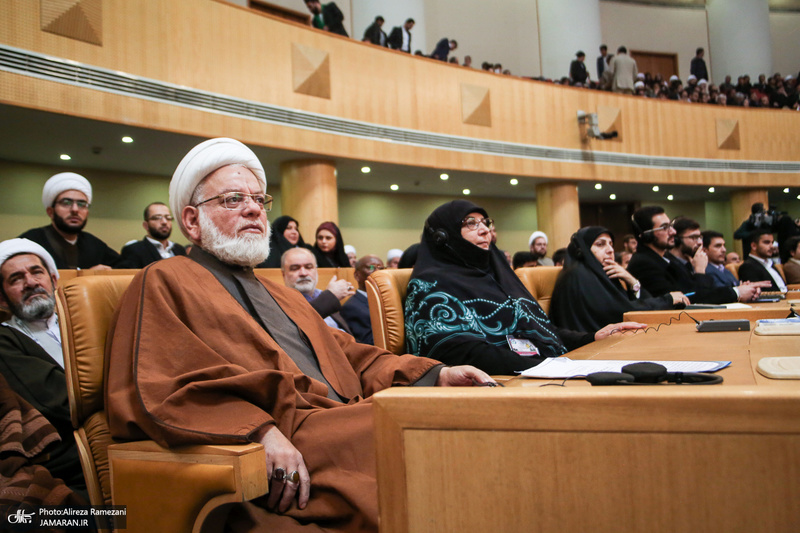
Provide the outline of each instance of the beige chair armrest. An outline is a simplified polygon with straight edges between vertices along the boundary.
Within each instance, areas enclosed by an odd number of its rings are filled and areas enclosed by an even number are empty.
[[[111,477],[113,505],[127,505],[127,533],[146,532],[198,532],[206,530],[210,524],[219,523],[219,531],[227,513],[227,504],[247,501],[266,494],[268,490],[265,453],[261,444],[232,445],[197,445],[167,450],[150,440],[109,445],[108,449]]]

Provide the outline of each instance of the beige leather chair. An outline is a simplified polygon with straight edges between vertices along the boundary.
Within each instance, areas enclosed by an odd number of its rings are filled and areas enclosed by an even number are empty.
[[[557,278],[563,267],[554,266],[552,267],[529,267],[516,269],[515,272],[527,289],[536,299],[546,314],[549,313],[550,302]]]
[[[404,323],[404,303],[407,292],[407,287],[413,269],[384,269],[373,273],[366,279],[366,288],[375,345],[398,355],[406,353]]]
[[[261,444],[231,446],[211,446],[203,445],[166,449],[151,441],[115,443],[109,433],[104,403],[104,372],[106,339],[113,312],[133,276],[98,276],[72,278],[59,288],[58,306],[68,392],[75,434],[91,502],[95,505],[127,505],[127,533],[221,531],[229,503],[246,501],[267,493],[265,454]]]

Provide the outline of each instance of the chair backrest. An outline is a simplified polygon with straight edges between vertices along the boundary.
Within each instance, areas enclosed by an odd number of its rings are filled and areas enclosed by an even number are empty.
[[[730,271],[734,275],[737,280],[739,279],[738,272],[741,263],[729,263],[725,265],[725,268]]]
[[[404,323],[404,303],[407,292],[407,288],[413,269],[384,269],[373,273],[366,279],[366,290],[368,297],[370,316],[375,345],[398,355],[406,353]]]
[[[107,446],[113,442],[109,432],[104,406],[104,372],[106,340],[112,316],[133,275],[76,277],[59,288],[58,306],[69,401],[76,440],[87,484],[90,500],[93,505],[111,504],[111,487],[108,469]]]
[[[557,266],[549,267],[541,266],[539,267],[528,267],[515,269],[515,272],[527,289],[536,299],[544,311],[549,314],[550,303],[557,278],[563,267]]]

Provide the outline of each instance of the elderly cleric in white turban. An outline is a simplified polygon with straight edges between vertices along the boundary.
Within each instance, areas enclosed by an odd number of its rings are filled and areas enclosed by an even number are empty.
[[[4,241],[0,243],[0,268],[10,257],[22,254],[32,254],[41,258],[50,273],[54,275],[58,280],[59,274],[52,256],[40,245],[30,240],[22,238],[15,238]]]
[[[54,175],[48,179],[43,188],[42,197],[42,202],[45,208],[52,207],[57,197],[62,193],[69,190],[75,190],[81,192],[86,195],[89,205],[92,201],[92,187],[88,180],[84,177],[78,174],[71,172],[65,172]]]
[[[194,147],[181,161],[172,177],[169,189],[169,196],[170,208],[177,219],[181,230],[186,237],[190,238],[186,231],[182,221],[182,210],[188,205],[195,190],[203,179],[218,169],[231,164],[240,164],[249,169],[256,177],[262,185],[262,189],[265,193],[267,184],[263,167],[255,154],[249,148],[239,141],[229,138],[215,138],[203,142]]]

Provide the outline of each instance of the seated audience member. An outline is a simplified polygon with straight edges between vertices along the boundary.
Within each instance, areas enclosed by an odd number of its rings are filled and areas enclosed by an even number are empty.
[[[413,268],[416,262],[419,248],[419,242],[411,245],[404,251],[402,256],[398,264],[399,269]]]
[[[626,234],[623,238],[623,251],[629,252],[631,254],[635,253],[637,249],[638,244],[635,236],[631,234]]]
[[[725,265],[733,263],[734,264],[738,264],[742,262],[738,253],[734,251],[735,252],[728,252],[725,257]]]
[[[536,259],[534,259],[534,255],[530,252],[524,251],[514,253],[512,260],[512,268],[515,270],[519,268],[528,267],[534,267],[538,266]]]
[[[92,198],[92,186],[83,176],[70,172],[63,172],[55,175],[48,179],[43,188],[42,201],[48,215],[51,219],[50,225],[29,230],[20,236],[40,244],[53,258],[58,269],[109,269],[119,261],[119,254],[105,244],[102,240],[83,230],[87,222]]]
[[[423,230],[418,259],[409,284],[405,306],[405,329],[409,350],[418,355],[435,358],[441,361],[467,361],[491,374],[510,374],[536,365],[546,358],[563,355],[569,350],[606,337],[616,331],[643,327],[643,324],[629,323],[609,325],[595,332],[577,332],[555,327],[490,240],[489,229],[493,223],[484,209],[466,200],[456,200],[440,206],[428,217]]]
[[[558,277],[552,297],[549,316],[553,323],[562,328],[584,331],[595,331],[610,323],[622,321],[624,312],[637,311],[671,309],[676,305],[688,303],[688,299],[681,293],[677,291],[655,297],[643,290],[638,280],[614,260],[613,236],[607,228],[596,226],[584,227],[573,235],[567,250],[568,255],[567,264]]]
[[[365,31],[362,41],[384,47],[388,47],[388,41],[386,33],[382,29],[385,19],[381,16],[377,16],[374,21]]]
[[[344,16],[334,1],[322,6],[319,0],[305,0],[306,6],[313,15],[310,22],[313,27],[332,33],[338,34],[349,38],[349,36],[345,29],[343,24]]]
[[[333,277],[324,291],[316,288],[318,281],[318,274],[315,257],[310,251],[304,248],[292,248],[283,253],[280,265],[285,285],[298,290],[325,321],[329,326],[350,333],[350,328],[340,314],[341,306],[340,300],[354,293],[352,285],[346,280]]]
[[[345,251],[341,233],[337,225],[333,222],[323,222],[317,229],[315,235],[315,243],[313,248],[313,252],[317,259],[317,263],[320,268],[343,267],[350,267],[350,261]]]
[[[756,297],[758,290],[756,286],[743,285],[735,288],[727,287],[714,287],[712,281],[705,272],[707,264],[707,255],[697,247],[702,244],[698,225],[689,219],[685,219],[679,224],[680,234],[676,240],[677,231],[661,206],[646,206],[637,210],[632,217],[632,225],[637,235],[638,247],[628,266],[628,271],[641,282],[643,288],[651,294],[659,295],[677,291],[687,294],[692,303],[725,303],[738,301],[750,301]],[[680,259],[671,253],[671,249],[680,255]],[[683,249],[675,249],[680,245]]]
[[[739,268],[738,274],[741,282],[748,281],[752,282],[767,281],[770,285],[763,290],[785,292],[787,289],[785,281],[779,272],[774,268],[772,259],[774,239],[770,229],[761,229],[751,233],[750,253]]]
[[[188,257],[176,257],[153,264],[136,276],[121,300],[119,310],[110,327],[106,392],[109,427],[114,439],[152,438],[162,445],[262,443],[266,451],[269,496],[233,506],[225,530],[295,531],[315,526],[330,531],[378,530],[377,497],[371,395],[395,385],[468,385],[493,381],[487,374],[470,367],[448,368],[433,360],[401,356],[356,343],[351,336],[329,327],[297,291],[256,276],[252,271],[269,253],[265,170],[251,149],[232,139],[210,139],[193,148],[178,165],[170,185],[170,205],[185,236],[195,245]]]
[[[366,292],[366,280],[372,272],[383,269],[384,265],[378,256],[367,255],[357,261],[355,268],[354,276],[358,284],[358,290],[342,307],[341,314],[348,324],[354,336],[358,342],[366,344],[374,344],[374,340],[370,318],[367,293]]]
[[[58,432],[60,442],[52,445],[40,464],[54,476],[61,479],[73,490],[86,497],[86,486],[74,437],[70,414],[58,318],[55,312],[55,294],[59,275],[52,257],[44,248],[29,240],[18,238],[0,242],[0,304],[12,312],[12,318],[0,326],[0,372],[14,392],[31,405],[53,425]]]
[[[350,245],[345,245],[345,252],[348,258],[350,265],[353,269],[357,260],[357,252],[354,246]]]
[[[712,279],[714,287],[734,287],[740,284],[738,279],[724,266],[725,262],[726,252],[724,236],[720,233],[712,230],[707,230],[702,232],[703,248],[708,258],[708,264],[706,268],[706,274]]]
[[[787,284],[800,284],[800,237],[796,236],[788,239],[785,246],[789,251],[789,257],[783,266]]]
[[[631,258],[633,254],[628,251],[624,251],[619,254],[619,263],[623,268],[627,269],[628,266]]]
[[[142,268],[155,261],[179,255],[186,255],[185,249],[180,245],[168,240],[171,234],[173,217],[166,205],[160,202],[153,202],[144,209],[144,217],[143,228],[148,232],[144,239],[127,245],[122,249],[120,259],[115,268]]]
[[[530,251],[533,256],[533,260],[537,262],[536,266],[554,266],[553,261],[546,257],[548,242],[548,238],[546,234],[540,231],[534,231],[529,238],[529,245]]]
[[[563,267],[565,263],[567,256],[567,248],[559,248],[553,255],[552,261],[553,259],[554,266],[558,266]]]
[[[53,460],[47,457],[61,445],[59,432],[33,406],[11,388],[2,375],[0,375],[0,436],[0,474],[2,478],[0,485],[0,503],[3,507],[0,518],[13,524],[13,509],[33,510],[43,506],[86,506],[85,494],[81,498],[56,475],[48,470],[46,465]],[[8,526],[5,531],[29,531],[33,525]],[[48,528],[46,531],[62,531]],[[35,531],[45,531],[37,527]]]
[[[387,254],[386,268],[393,269],[397,269],[401,256],[402,258],[403,251],[399,249],[391,249]]]
[[[414,19],[408,18],[402,27],[398,26],[394,27],[389,35],[388,42],[391,48],[411,54],[411,40],[412,36],[409,31],[414,27],[415,23]]]
[[[286,251],[296,248],[300,248],[312,250],[312,246],[305,243],[299,229],[299,224],[297,220],[290,216],[284,215],[276,219],[272,225],[270,237],[270,253],[267,260],[258,265],[257,268],[277,268],[281,267],[281,258]]]

